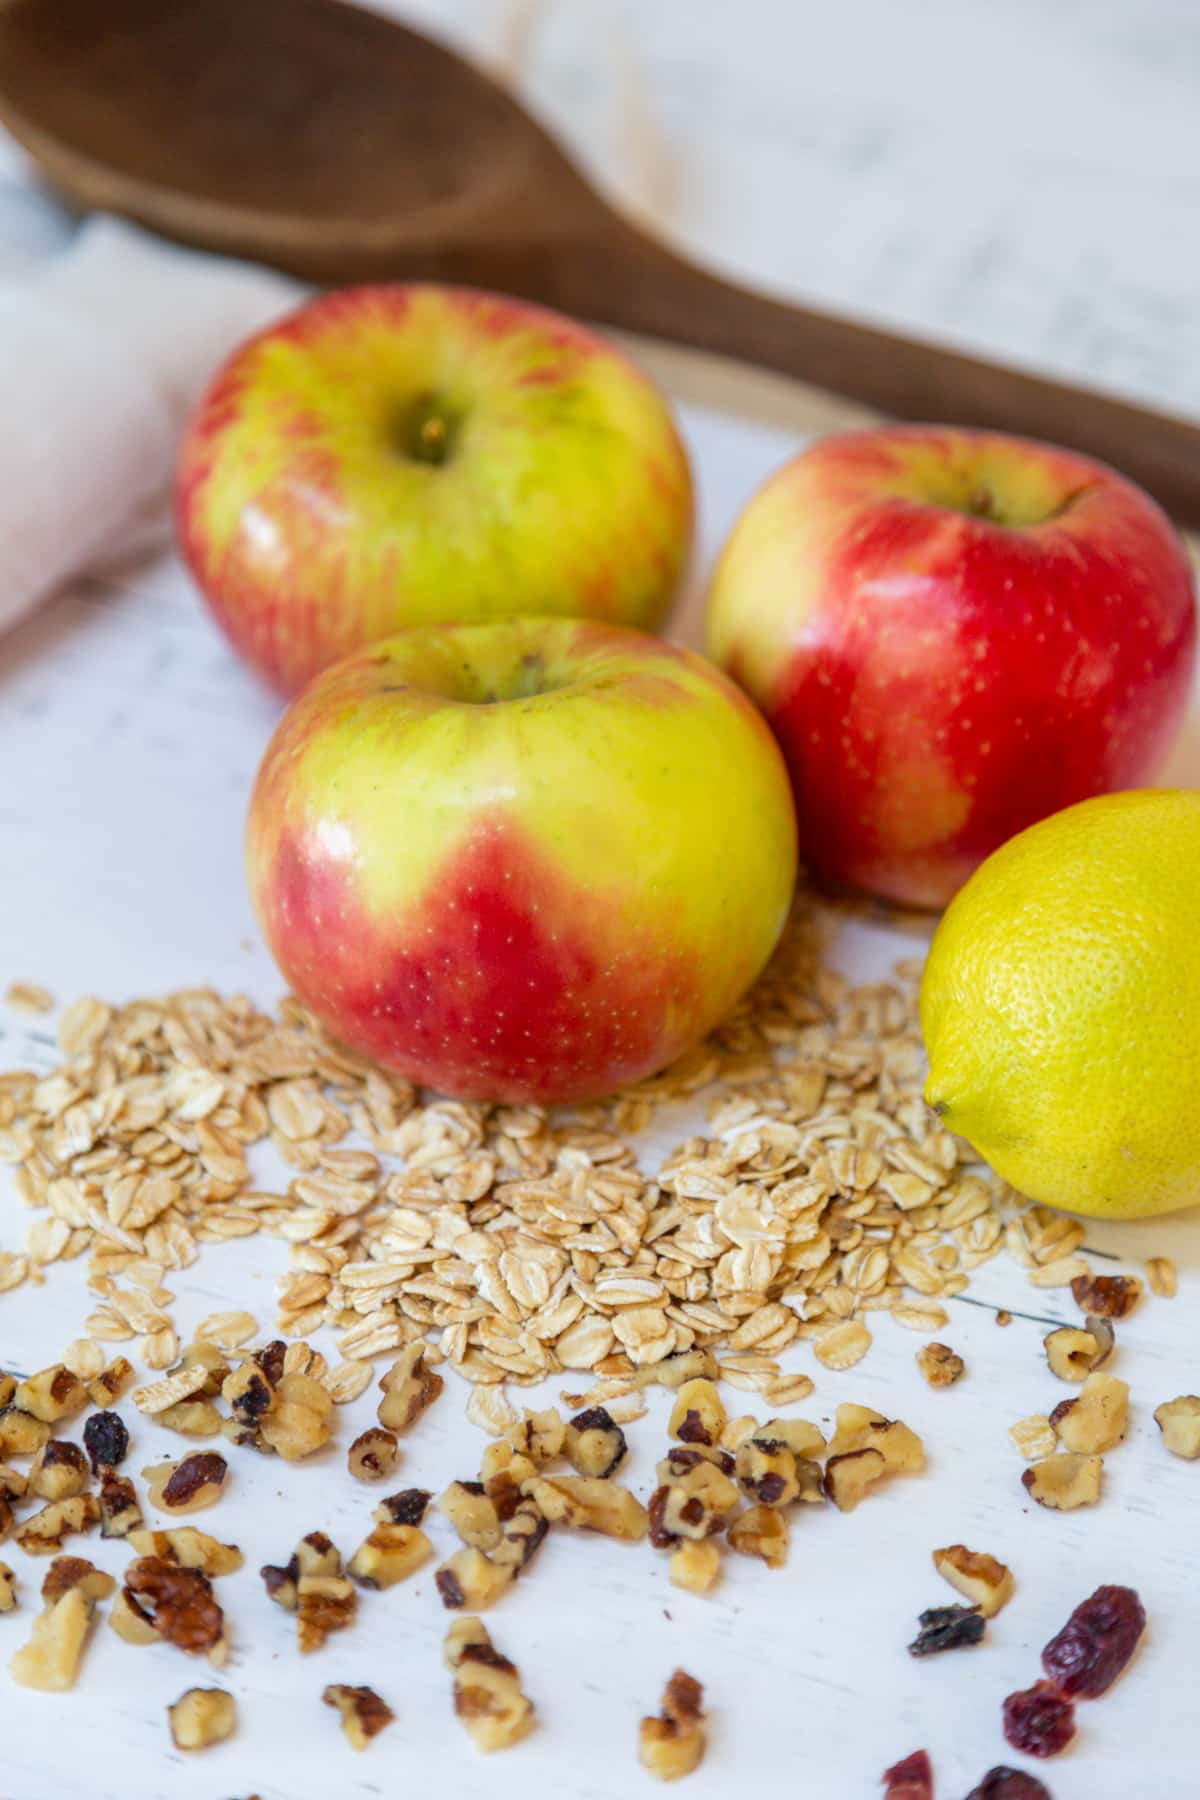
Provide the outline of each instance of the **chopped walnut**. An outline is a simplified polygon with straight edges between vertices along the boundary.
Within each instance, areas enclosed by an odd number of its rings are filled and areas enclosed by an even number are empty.
[[[184,1692],[167,1710],[171,1736],[176,1748],[182,1751],[198,1751],[225,1741],[234,1734],[237,1722],[236,1704],[233,1695],[224,1690],[192,1688]]]
[[[82,1493],[91,1480],[88,1461],[81,1448],[69,1441],[52,1439],[38,1453],[30,1469],[28,1483],[30,1493],[44,1500],[51,1501],[71,1498]]]
[[[194,1528],[176,1528],[168,1530],[133,1529],[127,1534],[130,1546],[137,1556],[149,1556],[176,1563],[183,1567],[200,1571],[212,1579],[240,1571],[245,1560],[238,1546],[224,1544],[211,1536]]]
[[[1053,1373],[1062,1380],[1074,1384],[1081,1384],[1092,1371],[1105,1361],[1109,1352],[1100,1338],[1089,1329],[1073,1327],[1060,1327],[1048,1334],[1043,1342],[1048,1365]]]
[[[642,1718],[639,1730],[639,1758],[648,1773],[660,1780],[673,1780],[692,1772],[702,1760],[707,1745],[702,1684],[678,1668],[665,1686],[660,1716]]]
[[[357,1480],[368,1483],[384,1480],[395,1469],[399,1456],[398,1440],[393,1433],[381,1427],[372,1427],[360,1434],[350,1445],[347,1453],[349,1474]]]
[[[301,1574],[297,1583],[297,1645],[303,1655],[321,1648],[331,1633],[348,1628],[355,1620],[357,1609],[357,1592],[352,1582],[343,1576]]]
[[[521,1498],[510,1515],[503,1522],[500,1541],[491,1554],[490,1560],[498,1568],[510,1570],[514,1580],[529,1563],[547,1534],[550,1525],[532,1499]]]
[[[984,1619],[995,1617],[1013,1596],[1014,1584],[1011,1569],[989,1554],[972,1551],[962,1544],[954,1544],[931,1552],[936,1571],[953,1587],[977,1608]]]
[[[1089,1315],[1112,1319],[1122,1319],[1130,1313],[1142,1298],[1143,1285],[1139,1277],[1120,1275],[1109,1276],[1088,1274],[1075,1277],[1070,1284],[1073,1297],[1082,1312]]]
[[[694,1348],[667,1356],[658,1362],[636,1370],[631,1379],[639,1386],[657,1385],[676,1390],[690,1379],[716,1380],[721,1372],[717,1357],[709,1350]]]
[[[528,1458],[539,1468],[563,1454],[566,1438],[566,1427],[557,1409],[550,1408],[535,1412],[527,1412],[522,1419],[504,1431],[503,1439],[515,1452]]]
[[[590,1478],[607,1479],[613,1475],[627,1454],[627,1441],[624,1433],[603,1405],[577,1413],[565,1428],[563,1450],[572,1467],[581,1475]]]
[[[74,1586],[48,1605],[34,1620],[30,1640],[15,1653],[10,1665],[13,1680],[20,1686],[44,1692],[63,1692],[74,1688],[96,1603],[79,1586]]]
[[[116,1358],[98,1375],[88,1381],[86,1385],[88,1398],[95,1406],[106,1409],[121,1398],[133,1380],[134,1372],[131,1364],[124,1356]]]
[[[0,1409],[6,1408],[11,1402],[19,1381],[15,1375],[0,1370]]]
[[[698,1540],[720,1532],[739,1506],[739,1491],[730,1476],[733,1459],[724,1452],[714,1452],[702,1446],[677,1447],[657,1467],[662,1484],[651,1497],[648,1511],[649,1537],[656,1548],[671,1548],[682,1538]]]
[[[433,1553],[433,1544],[419,1527],[382,1523],[376,1525],[350,1559],[346,1573],[362,1586],[375,1589],[389,1588],[414,1573]]]
[[[100,1519],[99,1501],[92,1494],[81,1494],[61,1501],[51,1502],[23,1522],[14,1535],[14,1541],[29,1555],[51,1554],[60,1548],[65,1537],[90,1530]]]
[[[55,1364],[19,1383],[13,1397],[13,1406],[48,1424],[53,1424],[79,1413],[87,1403],[87,1390],[80,1378],[62,1364]]]
[[[670,1435],[688,1444],[718,1445],[726,1421],[726,1412],[715,1381],[703,1378],[696,1378],[685,1382],[678,1388],[668,1427]]]
[[[719,1446],[734,1453],[746,1439],[754,1434],[759,1428],[759,1421],[751,1415],[742,1415],[727,1421],[720,1435]],[[825,1443],[822,1436],[822,1448]]]
[[[727,1536],[732,1548],[745,1555],[760,1557],[770,1568],[780,1568],[786,1563],[790,1534],[787,1518],[774,1505],[760,1504],[751,1507],[734,1519],[728,1527]]]
[[[325,1687],[322,1696],[323,1702],[339,1711],[344,1734],[352,1749],[362,1752],[396,1717],[392,1710],[370,1686],[352,1686],[344,1684],[330,1684]]]
[[[630,1490],[614,1481],[575,1476],[555,1475],[536,1477],[523,1484],[522,1492],[531,1499],[548,1522],[596,1532],[625,1541],[640,1541],[647,1533],[647,1512]]]
[[[1050,1415],[1050,1422],[1065,1450],[1082,1454],[1098,1454],[1114,1448],[1123,1440],[1128,1426],[1129,1406],[1129,1388],[1125,1382],[1103,1373],[1092,1373],[1087,1378],[1078,1397],[1061,1402]]]
[[[403,1434],[440,1395],[444,1386],[443,1378],[425,1364],[426,1344],[420,1340],[407,1346],[379,1383],[384,1395],[377,1409],[378,1423],[399,1435]]]
[[[205,1574],[156,1557],[143,1557],[131,1564],[125,1575],[125,1594],[131,1611],[142,1613],[161,1637],[192,1654],[208,1653],[211,1661],[221,1661],[224,1651],[224,1614],[213,1593],[211,1582]]]
[[[13,1503],[24,1498],[27,1492],[28,1482],[25,1475],[10,1467],[0,1464],[0,1543],[4,1542],[8,1536],[14,1520]]]
[[[189,1513],[209,1508],[217,1503],[224,1493],[228,1475],[228,1466],[222,1456],[215,1452],[195,1452],[177,1462],[169,1462],[148,1467],[140,1471],[148,1484],[148,1493],[151,1505],[174,1514]]]
[[[502,1525],[495,1503],[481,1483],[454,1481],[449,1484],[437,1501],[437,1506],[463,1543],[486,1552],[494,1550],[502,1537]]]
[[[443,1663],[452,1672],[456,1669],[463,1651],[470,1645],[490,1645],[491,1639],[486,1627],[480,1617],[464,1616],[454,1620],[448,1628],[443,1641]]]
[[[928,1385],[934,1388],[942,1388],[955,1384],[965,1374],[965,1364],[962,1357],[949,1346],[940,1342],[930,1342],[919,1349],[916,1354],[917,1364]]]
[[[220,1434],[225,1423],[223,1416],[211,1401],[192,1398],[180,1401],[155,1415],[155,1424],[182,1435],[202,1439]]]
[[[842,1512],[852,1511],[864,1497],[868,1489],[882,1478],[887,1472],[885,1460],[879,1449],[866,1448],[831,1456],[825,1467],[824,1486],[827,1495]]]
[[[275,1386],[268,1378],[257,1359],[251,1357],[229,1372],[222,1382],[221,1393],[231,1410],[231,1417],[224,1427],[225,1433],[233,1442],[260,1449],[264,1448],[261,1432],[262,1423],[271,1414],[277,1403]]]
[[[421,1525],[432,1496],[429,1490],[410,1488],[385,1498],[374,1510],[372,1517],[376,1522],[409,1525]]]
[[[816,1424],[804,1419],[771,1418],[761,1425],[756,1425],[747,1435],[764,1444],[780,1444],[790,1449],[796,1458],[812,1459],[823,1455],[827,1447],[824,1435]]]
[[[1100,1497],[1103,1466],[1101,1456],[1065,1453],[1050,1456],[1030,1465],[1022,1474],[1022,1482],[1031,1497],[1041,1505],[1054,1510],[1073,1510],[1082,1506],[1095,1504]]]
[[[501,1596],[516,1578],[511,1568],[495,1564],[482,1552],[475,1548],[464,1547],[440,1565],[435,1576],[435,1582],[444,1606],[449,1610],[485,1611]]]
[[[478,1749],[487,1752],[512,1746],[526,1736],[534,1724],[533,1707],[522,1691],[517,1667],[495,1649],[481,1622],[460,1621],[459,1625],[474,1624],[470,1633],[451,1627],[446,1646],[447,1660],[452,1660],[455,1715],[463,1722]]]
[[[1009,1436],[1026,1461],[1038,1460],[1055,1454],[1058,1447],[1057,1437],[1048,1417],[1043,1415],[1031,1415],[1009,1428]]]
[[[1159,1428],[1165,1449],[1184,1459],[1194,1460],[1200,1457],[1200,1396],[1182,1395],[1158,1406],[1153,1415]]]
[[[780,1508],[798,1498],[800,1489],[796,1471],[796,1459],[792,1451],[783,1445],[755,1435],[744,1442],[736,1453],[736,1479],[744,1494],[761,1505]]]
[[[96,1568],[88,1559],[66,1556],[55,1558],[48,1569],[41,1586],[41,1596],[44,1603],[51,1604],[73,1588],[79,1587],[89,1600],[96,1601],[109,1598],[114,1592],[116,1585],[114,1578],[106,1572]]]
[[[197,1339],[185,1349],[179,1363],[178,1368],[204,1368],[206,1375],[205,1383],[196,1391],[199,1397],[214,1399],[222,1393],[223,1385],[231,1372],[227,1357],[215,1344]]]
[[[15,1610],[17,1605],[17,1580],[14,1572],[8,1564],[0,1562],[0,1613],[6,1613]]]
[[[123,1538],[143,1525],[143,1516],[132,1481],[119,1475],[109,1467],[102,1466],[99,1471],[99,1502],[102,1538]]]
[[[709,1591],[717,1580],[720,1570],[721,1554],[718,1542],[714,1537],[702,1540],[682,1540],[672,1554],[669,1565],[669,1577],[672,1584],[685,1590],[700,1593]]]
[[[869,1409],[849,1402],[838,1406],[836,1416],[837,1430],[828,1447],[831,1456],[841,1456],[851,1451],[874,1449],[882,1455],[888,1473],[920,1472],[925,1467],[922,1441],[908,1426],[897,1420],[889,1420]]]
[[[149,1615],[123,1588],[117,1595],[109,1614],[109,1624],[112,1630],[127,1643],[136,1646],[145,1646],[161,1642],[162,1638]]]
[[[310,1376],[296,1372],[284,1373],[275,1388],[276,1404],[259,1420],[258,1433],[261,1443],[287,1461],[300,1461],[320,1449],[329,1441],[334,1402],[324,1387]]]
[[[11,1404],[0,1411],[0,1458],[8,1456],[33,1456],[51,1439],[51,1425]]]

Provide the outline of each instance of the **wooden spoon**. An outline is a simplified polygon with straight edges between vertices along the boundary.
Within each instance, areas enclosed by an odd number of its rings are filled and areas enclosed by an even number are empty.
[[[1183,522],[1200,525],[1200,428],[1119,401],[754,294],[694,266],[619,215],[598,196],[551,137],[502,88],[444,47],[392,21],[335,0],[0,0],[0,116],[59,190],[83,206],[113,210],[185,243],[265,261],[316,283],[431,277],[508,290],[592,319],[765,365],[893,415],[1013,430],[1061,443],[1110,461],[1144,484]]]

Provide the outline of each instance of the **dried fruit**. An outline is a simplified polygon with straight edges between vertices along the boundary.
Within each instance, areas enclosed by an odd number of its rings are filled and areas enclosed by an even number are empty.
[[[993,1618],[1012,1597],[1014,1586],[1011,1570],[988,1553],[973,1552],[960,1543],[932,1551],[932,1559],[937,1572],[972,1603],[984,1619]]]
[[[325,1687],[322,1697],[324,1703],[337,1709],[340,1713],[343,1732],[352,1749],[361,1751],[393,1721],[395,1716],[392,1710],[370,1686],[351,1686],[343,1684],[332,1684]]]
[[[950,1605],[926,1610],[919,1615],[919,1631],[917,1636],[908,1646],[911,1656],[922,1657],[958,1648],[977,1645],[983,1638],[987,1623],[978,1607]]]
[[[1094,1699],[1106,1693],[1131,1660],[1146,1625],[1146,1615],[1136,1591],[1124,1586],[1104,1584],[1075,1609],[1064,1626],[1042,1651],[1042,1669],[1062,1694],[1072,1699]]]
[[[1193,1460],[1200,1458],[1200,1396],[1182,1395],[1158,1406],[1153,1415],[1161,1433],[1164,1446],[1170,1452],[1184,1459]]]
[[[228,1466],[222,1456],[215,1452],[195,1452],[176,1463],[169,1462],[144,1468],[141,1475],[147,1480],[150,1503],[163,1510],[179,1514],[206,1509],[216,1504],[223,1494],[228,1476]]]
[[[125,1593],[133,1609],[148,1619],[158,1634],[184,1651],[195,1654],[217,1652],[224,1641],[224,1614],[213,1593],[210,1579],[200,1572],[157,1557],[147,1557],[136,1560],[125,1573]]]
[[[533,1707],[522,1691],[517,1667],[495,1649],[485,1627],[477,1620],[456,1622],[447,1635],[446,1654],[454,1673],[454,1710],[481,1751],[489,1752],[513,1745],[527,1735],[534,1723]]]
[[[347,1572],[359,1585],[374,1589],[387,1589],[414,1573],[433,1553],[433,1545],[424,1532],[417,1527],[379,1522],[350,1558]]]
[[[1029,1688],[1012,1693],[1003,1701],[1002,1720],[1004,1738],[1014,1749],[1035,1757],[1047,1757],[1061,1753],[1075,1736],[1074,1710],[1072,1702],[1060,1694],[1051,1681],[1039,1680]]]
[[[380,1427],[372,1427],[360,1434],[350,1445],[347,1453],[349,1473],[356,1479],[365,1482],[373,1482],[385,1479],[395,1468],[399,1455],[398,1440],[392,1432]]]
[[[374,1509],[373,1518],[379,1522],[407,1525],[421,1525],[432,1496],[430,1491],[411,1487],[386,1498]]]
[[[184,1692],[167,1710],[172,1739],[177,1749],[185,1752],[204,1749],[228,1739],[236,1729],[237,1720],[236,1705],[233,1695],[223,1690],[192,1688]]]
[[[639,1758],[648,1773],[660,1780],[673,1780],[692,1772],[702,1760],[706,1746],[706,1732],[702,1685],[680,1668],[675,1670],[664,1690],[660,1715],[642,1718],[639,1729]]]
[[[947,1345],[940,1342],[931,1342],[917,1351],[916,1356],[917,1365],[928,1384],[935,1389],[955,1384],[965,1373],[965,1364],[962,1357]]]
[[[987,1772],[978,1786],[967,1796],[967,1800],[1052,1800],[1049,1791],[1039,1779],[1024,1771],[1017,1770],[1007,1766],[999,1765]]]
[[[1098,1454],[1114,1448],[1124,1439],[1128,1424],[1129,1387],[1126,1383],[1112,1376],[1097,1372],[1088,1375],[1077,1398],[1061,1402],[1050,1415],[1050,1422],[1064,1447],[1069,1451],[1081,1454]]]
[[[1047,1457],[1026,1468],[1021,1475],[1022,1483],[1036,1503],[1053,1510],[1073,1510],[1082,1506],[1095,1504],[1100,1497],[1103,1465],[1100,1456],[1065,1453]]]
[[[933,1781],[932,1770],[927,1752],[919,1749],[884,1772],[883,1780],[886,1785],[883,1800],[933,1800]]]
[[[1141,1300],[1143,1289],[1142,1283],[1138,1277],[1119,1275],[1109,1276],[1088,1274],[1077,1276],[1070,1284],[1073,1297],[1084,1314],[1111,1319],[1120,1319],[1128,1315]]]
[[[567,1459],[580,1475],[590,1478],[606,1479],[615,1473],[627,1454],[627,1442],[624,1432],[602,1405],[578,1413],[567,1423],[564,1434],[563,1449]]]
[[[129,1449],[129,1433],[121,1416],[114,1411],[103,1410],[93,1414],[86,1422],[83,1432],[83,1442],[94,1472],[98,1472],[102,1464],[115,1469],[124,1459]]]

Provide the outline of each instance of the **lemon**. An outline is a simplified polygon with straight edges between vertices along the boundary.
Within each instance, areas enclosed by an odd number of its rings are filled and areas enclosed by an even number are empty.
[[[1200,1202],[1200,791],[1142,790],[1095,798],[1055,814],[1009,841],[980,867],[950,905],[934,937],[920,992],[921,1020],[931,1066],[925,1095],[948,1127],[964,1136],[1014,1188],[1039,1201],[1099,1218],[1143,1217]]]

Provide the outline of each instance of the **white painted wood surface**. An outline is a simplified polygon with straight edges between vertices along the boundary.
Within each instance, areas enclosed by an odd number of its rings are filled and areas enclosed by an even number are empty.
[[[1041,1325],[1019,1317],[1003,1331],[979,1305],[955,1302],[948,1338],[966,1356],[970,1375],[954,1390],[933,1394],[915,1374],[916,1336],[883,1321],[868,1360],[840,1376],[823,1372],[802,1345],[793,1359],[818,1377],[807,1412],[826,1420],[840,1399],[860,1399],[906,1419],[926,1437],[931,1469],[869,1500],[852,1516],[802,1511],[784,1572],[735,1559],[712,1598],[676,1593],[657,1552],[580,1538],[552,1538],[529,1577],[489,1617],[498,1644],[518,1662],[542,1720],[536,1736],[508,1755],[480,1760],[453,1719],[438,1646],[446,1621],[428,1572],[389,1594],[364,1598],[359,1626],[310,1659],[296,1655],[292,1621],[268,1604],[252,1571],[286,1556],[301,1533],[323,1527],[349,1552],[364,1533],[373,1497],[345,1474],[343,1447],[371,1416],[369,1399],[339,1416],[339,1448],[299,1468],[235,1453],[230,1496],[202,1523],[245,1549],[248,1571],[221,1583],[235,1646],[224,1680],[238,1696],[242,1728],[228,1746],[188,1758],[170,1747],[163,1708],[208,1671],[173,1649],[133,1650],[100,1628],[74,1695],[55,1699],[17,1691],[7,1677],[8,1650],[26,1637],[44,1565],[4,1547],[25,1585],[21,1612],[0,1621],[0,1795],[5,1800],[244,1796],[298,1800],[404,1791],[499,1798],[535,1791],[588,1800],[652,1791],[633,1760],[637,1720],[680,1662],[707,1683],[714,1721],[710,1757],[687,1789],[698,1800],[779,1786],[814,1800],[870,1796],[885,1765],[922,1743],[934,1754],[943,1798],[961,1796],[1004,1752],[998,1725],[1002,1695],[1037,1675],[1039,1646],[1099,1581],[1126,1580],[1141,1589],[1153,1624],[1133,1672],[1106,1701],[1081,1709],[1078,1747],[1048,1771],[1055,1800],[1115,1797],[1151,1763],[1164,1800],[1195,1792],[1187,1671],[1197,1643],[1190,1529],[1200,1472],[1164,1454],[1150,1416],[1157,1401],[1200,1385],[1193,1346],[1200,1218],[1094,1233],[1135,1267],[1151,1251],[1169,1250],[1184,1271],[1177,1300],[1150,1300],[1122,1330],[1116,1370],[1134,1386],[1132,1439],[1109,1457],[1106,1498],[1095,1512],[1056,1517],[1027,1503],[1007,1424],[1064,1396],[1040,1358]],[[279,984],[255,933],[241,880],[240,837],[246,791],[275,709],[228,654],[169,557],[127,580],[65,595],[0,645],[0,815],[7,869],[0,891],[0,986],[15,975],[45,981],[64,999],[93,988],[115,998],[204,981],[271,999]],[[930,1549],[958,1539],[1001,1556],[1015,1568],[1018,1594],[979,1649],[917,1664],[904,1653],[920,1608],[953,1599],[930,1569]],[[692,404],[683,415],[706,503],[701,567],[750,489],[799,438]],[[171,1282],[183,1331],[212,1309],[246,1304],[269,1330],[284,1245],[253,1241],[211,1251]],[[43,1288],[0,1298],[0,1365],[39,1366],[82,1329],[87,1307],[80,1264],[50,1268]],[[397,1483],[431,1486],[474,1473],[485,1439],[464,1420],[465,1390],[454,1384],[406,1443]],[[371,1683],[396,1707],[398,1722],[360,1759],[349,1752],[319,1690],[332,1679]],[[980,1271],[969,1296],[1056,1318],[1071,1316],[1069,1295],[1037,1293],[1002,1260]],[[845,926],[838,957],[853,973],[879,973],[913,942],[874,927]],[[646,1495],[666,1429],[662,1395],[631,1430],[633,1486]],[[7,1067],[52,1058],[43,1028],[0,1014],[0,1056]],[[178,1439],[135,1419],[131,1469],[181,1451]],[[6,1178],[0,1188],[0,1242],[19,1246],[26,1218]],[[91,1538],[77,1547],[118,1572],[125,1553]]]

